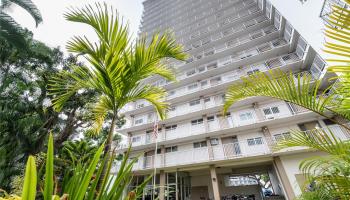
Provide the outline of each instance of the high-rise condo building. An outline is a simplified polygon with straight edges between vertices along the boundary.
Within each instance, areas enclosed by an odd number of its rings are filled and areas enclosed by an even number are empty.
[[[278,69],[297,74],[308,73],[315,79],[332,75],[325,73],[326,63],[278,10],[266,0],[147,0],[143,2],[144,10],[140,31],[149,37],[154,33],[172,30],[179,43],[183,44],[185,51],[191,56],[184,62],[168,61],[177,71],[177,82],[170,82],[153,76],[144,82],[164,87],[168,93],[166,101],[170,103],[167,119],[158,122],[158,138],[154,138],[154,122],[157,116],[154,109],[147,101],[139,101],[129,104],[124,113],[127,123],[118,131],[128,137],[128,141],[132,146],[131,158],[139,157],[133,169],[134,173],[132,187],[139,184],[156,169],[155,181],[157,188],[153,190],[153,181],[149,183],[140,199],[147,200],[155,197],[161,200],[195,200],[248,199],[252,200],[271,199],[284,199],[291,200],[301,193],[305,178],[298,168],[300,161],[309,157],[323,154],[303,148],[297,148],[276,152],[271,149],[278,140],[289,139],[291,129],[306,131],[312,129],[330,127],[338,137],[345,139],[349,138],[349,132],[316,114],[292,103],[264,97],[249,98],[233,105],[226,114],[222,110],[226,89],[242,77],[258,72],[265,72]],[[121,147],[120,152],[126,151],[127,147]],[[156,141],[159,149],[155,150]]]

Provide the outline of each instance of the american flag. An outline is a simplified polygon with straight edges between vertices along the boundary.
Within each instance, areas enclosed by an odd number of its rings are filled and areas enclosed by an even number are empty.
[[[157,139],[158,135],[158,124],[157,120],[155,120],[153,130],[154,138]]]

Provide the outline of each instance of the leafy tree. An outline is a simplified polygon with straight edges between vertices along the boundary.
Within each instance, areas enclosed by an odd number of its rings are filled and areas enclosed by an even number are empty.
[[[96,4],[95,7],[90,5],[80,9],[73,9],[69,12],[65,14],[66,19],[70,21],[89,25],[95,32],[98,38],[97,42],[93,43],[85,37],[76,36],[68,43],[67,48],[70,52],[81,55],[89,62],[90,66],[71,66],[71,72],[63,71],[50,81],[50,90],[52,95],[54,95],[53,102],[54,108],[59,111],[63,108],[67,101],[71,96],[79,91],[92,90],[98,94],[95,104],[91,106],[94,124],[90,132],[93,136],[99,133],[105,121],[106,117],[110,117],[110,126],[104,151],[105,155],[109,153],[116,123],[118,120],[120,111],[127,103],[141,99],[144,99],[152,103],[162,120],[165,116],[167,103],[162,102],[166,94],[164,89],[143,82],[146,78],[157,75],[165,78],[171,80],[175,79],[173,71],[162,62],[165,58],[185,59],[185,55],[182,51],[182,47],[175,43],[175,40],[167,34],[160,36],[155,34],[147,44],[144,36],[135,42],[130,42],[128,27],[118,18],[118,14],[114,9],[109,9],[107,5]]]
[[[32,34],[28,32],[26,34],[29,49],[25,52],[17,50],[17,49],[4,40],[0,40],[0,158],[0,187],[9,191],[10,187],[10,183],[14,175],[20,175],[25,161],[30,154],[37,154],[43,149],[50,130],[54,131],[56,139],[55,144],[57,148],[61,147],[63,142],[89,125],[87,122],[87,111],[84,107],[88,102],[94,98],[94,93],[90,91],[74,94],[68,101],[60,113],[54,113],[47,90],[48,79],[55,74],[61,69],[72,63],[76,64],[80,64],[72,55],[64,60],[62,52],[58,49],[52,49],[40,42],[32,39]]]
[[[10,6],[15,5],[16,5],[22,8],[28,12],[32,17],[35,21],[36,25],[37,25],[42,22],[42,17],[39,10],[31,0],[3,0],[1,1],[0,2],[0,40],[5,40],[10,44],[14,46],[19,50],[23,49],[27,49],[27,41],[26,32],[11,16],[6,13],[6,11]]]

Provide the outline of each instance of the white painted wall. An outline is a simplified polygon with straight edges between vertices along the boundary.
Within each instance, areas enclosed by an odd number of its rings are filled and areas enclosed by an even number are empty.
[[[300,187],[297,182],[296,179],[295,175],[297,174],[301,174],[302,173],[299,169],[299,165],[302,160],[315,156],[324,156],[327,154],[320,152],[310,152],[306,153],[298,154],[294,155],[290,155],[280,156],[282,163],[283,166],[287,174],[289,180],[292,186],[294,191],[297,196],[301,194],[301,190]]]

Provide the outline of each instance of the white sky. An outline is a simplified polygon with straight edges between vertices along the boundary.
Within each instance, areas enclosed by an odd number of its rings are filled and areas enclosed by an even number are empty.
[[[34,32],[34,38],[42,41],[53,47],[56,46],[61,46],[63,51],[66,43],[73,35],[79,35],[83,34],[93,38],[94,36],[90,28],[84,25],[79,24],[66,21],[63,17],[63,13],[66,12],[68,7],[81,7],[89,3],[96,2],[92,0],[33,0],[40,10],[43,16],[43,23],[36,28],[32,19],[27,13],[17,8],[13,8],[11,13],[19,23],[28,28]],[[270,0],[273,5],[281,12],[312,46],[319,52],[323,44],[323,36],[321,28],[323,27],[322,20],[318,17],[324,0],[310,0],[302,5],[298,0]],[[130,25],[130,29],[135,36],[138,30],[139,24],[143,9],[142,0],[103,0],[107,3],[114,6],[126,20],[128,20]]]

